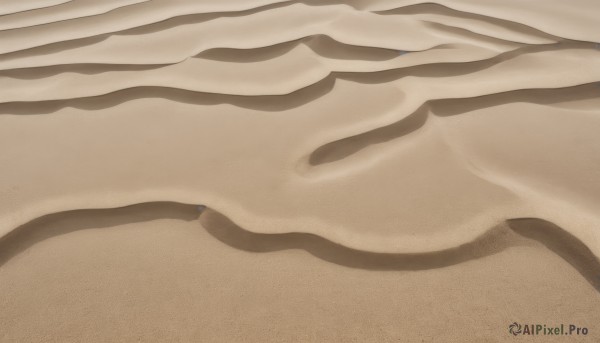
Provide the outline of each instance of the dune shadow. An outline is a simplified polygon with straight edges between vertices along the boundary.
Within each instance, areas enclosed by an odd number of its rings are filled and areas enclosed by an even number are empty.
[[[300,44],[302,44],[304,39],[295,39],[297,40],[288,41],[267,46],[258,48],[247,49],[235,48],[213,48],[202,52],[193,58],[199,58],[216,61],[238,63],[251,63],[267,61],[283,56],[295,48]]]
[[[74,108],[89,111],[95,111],[110,108],[131,101],[141,99],[157,98],[189,104],[210,106],[214,105],[227,104],[242,108],[267,112],[274,112],[287,110],[302,106],[328,94],[333,89],[335,82],[335,77],[329,76],[320,81],[289,94],[281,95],[253,96],[231,95],[191,91],[174,88],[145,86],[130,88],[99,96],[69,99],[32,102],[13,102],[0,104],[0,115],[37,115],[53,113],[65,108]]]
[[[562,50],[567,49],[593,49],[593,44],[581,42],[562,41],[558,43],[539,45],[528,45],[509,51],[501,53],[493,57],[480,60],[461,62],[442,62],[425,64],[382,71],[366,73],[340,72],[333,73],[339,78],[366,84],[376,84],[392,82],[409,76],[414,77],[440,79],[477,73],[519,56],[524,55],[541,52]],[[462,32],[462,29],[453,29]]]
[[[218,212],[209,209],[201,214],[200,221],[207,232],[220,241],[235,248],[246,251],[261,253],[292,249],[301,249],[320,259],[339,265],[360,269],[398,271],[407,270],[413,271],[441,268],[497,254],[510,247],[521,246],[529,246],[538,242],[558,255],[577,270],[591,286],[600,292],[600,262],[586,245],[575,237],[553,223],[541,219],[529,218],[508,220],[505,224],[494,227],[476,240],[451,249],[429,253],[397,254],[375,253],[351,249],[312,234],[302,233],[272,234],[260,234],[246,231]]]
[[[196,206],[170,202],[153,202],[117,208],[105,209],[90,209],[61,212],[41,217],[19,227],[0,239],[0,266],[4,265],[10,259],[44,240],[81,230],[110,228],[130,223],[144,222],[161,219],[175,219],[189,221],[198,219],[198,213]]]
[[[430,102],[432,111],[436,116],[445,117],[452,116],[511,103],[525,103],[543,105],[553,105],[561,103],[572,102],[600,98],[600,89],[597,83],[590,83],[571,87],[539,89],[524,89],[492,94],[469,98],[446,99],[434,100]]]
[[[384,11],[376,12],[377,14],[384,15],[408,15],[412,16],[424,14],[444,15],[463,20],[478,20],[502,27],[512,31],[522,33],[539,38],[560,40],[560,38],[519,22],[502,19],[464,11],[460,11],[437,3],[420,3],[418,4],[410,5]]]
[[[10,10],[5,10],[5,12],[0,12],[0,16],[6,16],[16,14],[22,14],[42,9],[49,9],[53,7],[58,7],[72,2],[75,0],[60,0],[54,3],[51,2],[47,4],[41,4],[33,2],[31,7],[18,8],[14,8]]]
[[[96,75],[108,72],[129,71],[146,71],[164,67],[167,65],[160,65],[142,64],[138,65],[130,64],[111,64],[89,63],[83,63],[81,64],[66,64],[47,66],[1,70],[0,73],[0,77],[5,77],[22,80],[33,80],[33,81],[66,73],[71,73],[85,75]]]
[[[234,248],[250,252],[263,253],[294,249],[304,250],[314,256],[328,262],[347,267],[360,269],[398,271],[409,271],[435,269],[449,266],[499,253],[507,248],[518,244],[513,234],[504,226],[495,227],[478,239],[455,248],[431,253],[398,254],[382,253],[376,253],[351,249],[328,240],[316,235],[305,233],[261,234],[248,231],[238,226],[225,216],[211,209],[207,209],[200,216],[200,221],[207,232],[220,241]]]
[[[337,79],[366,84],[378,84],[394,81],[407,76],[430,78],[441,78],[474,73],[490,67],[496,64],[519,55],[533,52],[555,50],[572,47],[583,48],[589,48],[591,44],[568,42],[556,44],[521,48],[486,60],[462,63],[436,63],[369,73],[334,72],[322,80],[293,92],[283,95],[248,96],[200,92],[174,88],[155,86],[144,86],[125,89],[97,96],[67,99],[27,102],[29,101],[0,103],[0,114],[22,115],[33,114],[48,114],[69,107],[85,110],[101,110],[134,100],[148,98],[158,98],[190,104],[207,105],[229,104],[248,109],[271,112],[276,111],[282,111],[301,106],[327,94],[332,90]],[[67,66],[59,66],[51,67],[45,71],[49,75],[71,70],[75,72],[91,74],[104,72],[103,66],[82,64],[71,67]],[[21,79],[36,78],[36,68],[32,68],[30,72],[22,73],[26,68],[10,71],[3,71],[2,74],[15,76],[22,72]],[[162,65],[133,66],[129,65],[113,66],[118,70],[142,70],[160,68]],[[313,43],[311,49],[318,49],[319,43]]]
[[[357,135],[345,138],[323,145],[310,154],[309,159],[309,165],[314,166],[337,161],[347,157],[369,146],[380,144],[394,140],[404,136],[421,128],[427,121],[429,111],[427,105],[423,105],[418,110],[406,117],[396,123]]]
[[[275,3],[267,4],[252,8],[242,10],[230,11],[223,11],[200,13],[194,13],[178,15],[160,21],[146,24],[136,27],[116,32],[112,34],[125,35],[138,35],[149,34],[166,30],[181,26],[205,23],[216,19],[225,18],[233,18],[249,16],[254,14],[288,6],[294,2],[277,2]]]
[[[600,291],[600,261],[584,243],[571,234],[555,224],[541,219],[533,218],[520,218],[506,221],[513,231],[522,236],[539,242],[555,253],[577,270],[599,293]]]
[[[327,35],[322,34],[318,35],[313,35],[305,38],[305,44],[316,54],[322,57],[327,58],[341,60],[379,61],[386,61],[394,59],[398,57],[398,50],[377,47],[352,45],[347,43],[342,43]]]
[[[33,56],[45,56],[70,50],[94,45],[102,42],[109,38],[111,34],[104,34],[95,36],[76,39],[57,42],[21,50],[0,54],[0,62],[32,57]]]
[[[223,12],[195,13],[178,15],[155,22],[152,22],[129,28],[121,29],[114,31],[107,30],[84,37],[70,38],[61,41],[48,43],[13,51],[6,52],[0,56],[0,61],[7,59],[30,57],[37,55],[46,55],[91,45],[101,42],[112,36],[141,36],[187,25],[199,24],[208,22],[219,18],[238,17],[242,17],[277,8],[288,6],[292,2],[281,2],[269,4],[254,8],[239,11]],[[144,6],[144,3],[125,6],[118,8],[103,14],[105,20],[110,20],[112,15],[116,18],[129,15],[122,12],[138,12],[144,10],[139,6]],[[85,16],[87,17],[77,18],[82,26],[87,25],[86,21],[95,21],[98,16]],[[67,25],[68,21],[60,21],[45,24],[51,30],[53,26],[57,26]],[[30,26],[22,29],[36,29],[37,26]]]
[[[274,234],[259,234],[242,229],[225,216],[213,210],[202,207],[200,216],[198,206],[168,202],[152,202],[118,208],[75,210],[52,214],[39,218],[21,226],[0,239],[0,266],[19,254],[31,248],[44,240],[82,230],[114,228],[124,224],[139,223],[161,219],[173,219],[190,221],[199,219],[202,226],[212,237],[229,246],[245,251],[262,253],[293,249],[305,250],[319,259],[343,266],[360,269],[397,271],[406,270],[422,270],[440,268],[491,255],[498,253],[511,246],[519,244],[506,226],[498,226],[473,242],[462,245],[456,248],[433,253],[413,254],[395,254],[375,253],[348,248],[312,234],[302,233]]]
[[[246,49],[232,48],[215,48],[206,50],[195,56],[196,58],[200,58],[218,61],[241,63],[248,63],[265,61],[280,57],[289,52],[302,43],[312,50],[315,55],[329,59],[344,60],[377,61],[387,61],[398,57],[398,51],[396,50],[375,47],[359,46],[339,42],[327,34],[314,34],[312,35],[289,41],[282,42],[259,48]]]
[[[431,99],[410,115],[392,124],[384,126],[352,136],[329,142],[315,149],[309,156],[308,163],[312,167],[341,160],[362,150],[372,145],[380,144],[393,141],[422,128],[425,124],[429,113],[438,117],[448,117],[481,110],[497,106],[514,103],[525,103],[543,105],[555,105],[586,100],[600,99],[599,83],[595,82],[576,86],[559,88],[537,89],[522,89],[468,98],[442,99]]]
[[[540,243],[559,256],[576,269],[596,290],[600,293],[600,262],[586,245],[561,228],[550,222],[533,218],[512,219],[491,229],[486,233],[475,240],[453,248],[436,252],[402,254],[376,253],[348,248],[313,234],[303,233],[269,234],[254,233],[241,228],[224,215],[204,206],[191,205],[171,202],[150,202],[117,208],[76,210],[57,213],[44,216],[19,227],[0,239],[0,266],[42,241],[81,230],[118,228],[118,226],[133,223],[139,223],[162,219],[173,219],[187,221],[199,220],[202,229],[217,240],[233,248],[254,253],[266,253],[287,250],[303,250],[319,259],[342,266],[351,268],[382,271],[415,271],[442,268],[494,255],[514,246],[529,246]]]

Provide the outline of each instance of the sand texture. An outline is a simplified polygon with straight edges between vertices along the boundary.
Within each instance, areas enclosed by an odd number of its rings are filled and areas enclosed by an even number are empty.
[[[438,0],[430,2],[411,0],[29,0],[0,2],[0,342],[127,342],[138,341],[229,342],[500,342],[513,340],[600,342],[600,21],[598,0]],[[507,328],[511,323],[586,326],[587,335],[513,337]]]

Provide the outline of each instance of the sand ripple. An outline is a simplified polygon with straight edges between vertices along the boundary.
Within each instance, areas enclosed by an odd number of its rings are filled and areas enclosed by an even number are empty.
[[[600,256],[600,56],[600,24],[595,15],[600,9],[597,1],[536,3],[456,0],[423,3],[415,0],[291,1],[260,0],[196,1],[108,1],[100,2],[42,0],[1,4],[0,46],[0,236],[38,217],[74,209],[110,208],[155,201],[203,204],[245,229],[259,234],[310,233],[349,248],[375,253],[429,253],[477,243],[504,220],[533,217],[563,229],[575,241],[584,243],[596,257]]]

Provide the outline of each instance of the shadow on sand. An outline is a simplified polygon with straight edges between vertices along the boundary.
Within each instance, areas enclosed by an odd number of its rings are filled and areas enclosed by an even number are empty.
[[[428,253],[402,254],[375,253],[351,249],[312,234],[300,233],[272,234],[260,234],[247,231],[238,226],[225,216],[211,209],[204,209],[200,215],[197,206],[168,202],[153,202],[118,208],[105,209],[75,210],[48,215],[21,226],[0,240],[0,266],[41,241],[80,230],[109,228],[130,223],[144,222],[160,219],[175,219],[188,221],[199,220],[205,230],[216,239],[234,248],[255,253],[265,253],[291,249],[301,249],[322,260],[346,267],[373,270],[398,271],[414,271],[441,268],[496,254],[510,247],[529,245],[540,243],[558,255],[576,269],[596,290],[600,292],[600,262],[585,244],[561,228],[551,223],[540,219],[528,218],[508,220],[506,224],[496,226],[476,240],[451,249]]]

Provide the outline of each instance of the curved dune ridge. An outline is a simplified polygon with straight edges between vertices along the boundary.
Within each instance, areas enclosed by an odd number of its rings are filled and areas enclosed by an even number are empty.
[[[363,340],[420,342],[425,337],[432,341],[502,341],[510,335],[506,327],[517,318],[536,317],[542,322],[572,322],[591,330],[581,341],[596,341],[600,299],[597,295],[600,264],[582,243],[551,223],[530,219],[513,220],[495,227],[478,240],[452,249],[429,253],[405,254],[380,254],[349,249],[314,235],[301,233],[259,234],[246,231],[215,211],[208,209],[199,214],[197,206],[161,202],[140,204],[114,209],[78,210],[52,214],[38,219],[0,239],[0,300],[4,339],[10,341],[182,341],[253,342],[278,341],[337,342]],[[465,338],[464,328],[476,322],[480,328]],[[436,308],[433,314],[414,315],[428,307]],[[448,323],[431,326],[432,318]]]
[[[412,0],[284,1],[268,0],[194,1],[46,1],[0,5],[0,157],[0,236],[39,217],[77,209],[111,208],[156,201],[206,205],[254,234],[312,234],[365,254],[431,254],[478,242],[506,219],[533,218],[557,226],[589,248],[591,256],[600,257],[600,82],[600,23],[594,16],[600,9],[598,1],[564,2],[467,0],[423,2]]]

